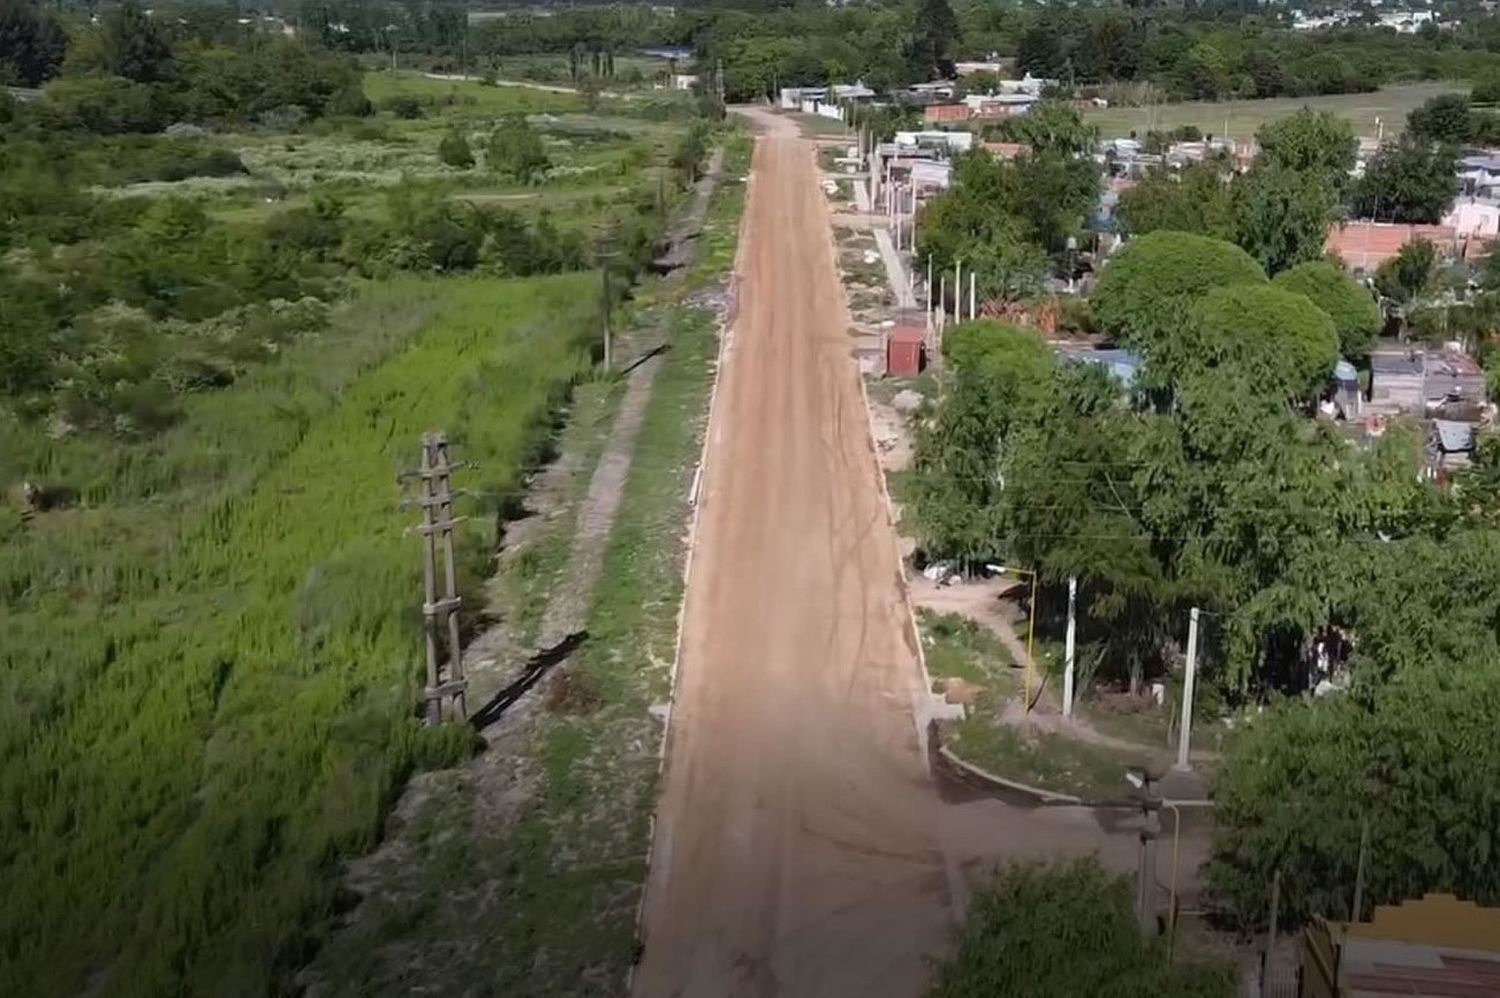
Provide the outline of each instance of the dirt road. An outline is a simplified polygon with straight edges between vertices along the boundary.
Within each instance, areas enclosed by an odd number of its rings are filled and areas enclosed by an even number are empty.
[[[634,981],[637,996],[697,998],[791,996],[915,996],[929,976],[927,956],[942,952],[967,863],[981,856],[1106,848],[1106,859],[1127,866],[1135,846],[1128,836],[1106,836],[1092,815],[1016,811],[992,801],[946,805],[930,783],[912,717],[922,684],[898,577],[895,534],[887,521],[840,288],[813,149],[785,120],[764,114],[740,243],[738,317],[732,330],[712,421],[671,727],[643,925],[644,953]]]

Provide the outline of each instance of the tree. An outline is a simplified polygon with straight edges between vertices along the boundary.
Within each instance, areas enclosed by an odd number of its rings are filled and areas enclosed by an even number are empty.
[[[1055,28],[1039,23],[1027,29],[1018,40],[1016,53],[1017,69],[1043,79],[1057,79],[1063,75],[1067,65],[1060,38]]]
[[[1314,173],[1323,178],[1335,192],[1343,192],[1355,163],[1358,144],[1348,119],[1330,112],[1304,108],[1295,114],[1263,125],[1255,134],[1261,150],[1255,166],[1273,166],[1293,171]]]
[[[1490,659],[1451,661],[1429,659],[1429,667],[1364,694],[1282,703],[1252,720],[1230,749],[1214,782],[1215,832],[1206,877],[1217,902],[1245,929],[1257,929],[1266,921],[1268,884],[1281,872],[1281,925],[1291,929],[1317,913],[1335,919],[1368,917],[1373,908],[1443,890],[1487,906],[1500,903],[1500,865],[1494,861],[1493,829],[1500,823],[1500,805],[1493,792],[1493,774],[1500,770],[1500,741],[1493,737],[1493,721],[1500,709],[1500,662]],[[1363,911],[1351,912],[1363,823],[1370,828]],[[1429,587],[1449,592],[1452,584],[1434,575]]]
[[[170,79],[174,73],[173,56],[169,42],[154,20],[144,12],[135,0],[127,1],[106,15],[103,23],[102,38],[105,69],[109,74],[144,83],[157,82]]]
[[[1385,296],[1403,304],[1412,302],[1430,290],[1437,268],[1437,249],[1429,240],[1418,238],[1404,244],[1395,256],[1383,262],[1377,269],[1375,280],[1376,287]]]
[[[1179,170],[1158,169],[1151,172],[1137,184],[1121,194],[1116,212],[1130,234],[1141,235],[1163,229],[1197,234],[1225,240],[1234,236],[1233,204],[1230,185],[1223,180],[1218,164],[1205,162],[1191,165]]]
[[[1106,871],[1095,857],[1052,864],[1013,864],[997,871],[973,898],[962,926],[957,930],[952,955],[940,965],[929,998],[1075,998],[1107,995],[1111,998],[1230,998],[1235,992],[1232,966],[1198,964],[1180,958],[1171,963],[1163,939],[1142,940],[1132,909],[1133,888],[1129,879]]]
[[[958,21],[948,0],[920,0],[914,17],[913,30],[914,41],[911,62],[913,71],[927,79],[935,74],[943,76],[950,75],[953,45],[959,33]]]
[[[1439,95],[1431,98],[1410,112],[1407,119],[1407,134],[1416,142],[1460,145],[1470,140],[1473,129],[1469,97],[1458,93]]]
[[[438,148],[439,159],[447,165],[460,169],[467,169],[473,166],[475,161],[466,136],[457,128],[446,131],[440,142]]]
[[[1043,100],[1031,108],[1026,114],[1003,120],[996,131],[1004,137],[1026,144],[1036,153],[1055,153],[1070,157],[1091,155],[1097,145],[1099,133],[1098,128],[1084,120],[1077,109],[1061,101]]]
[[[1321,258],[1329,223],[1333,220],[1336,204],[1335,194],[1326,174],[1316,169],[1301,171],[1272,164],[1258,165],[1233,185],[1234,239],[1272,275],[1292,265]]]
[[[1354,186],[1350,209],[1355,216],[1406,223],[1437,223],[1452,201],[1458,187],[1452,150],[1403,138],[1400,142],[1386,144],[1368,165],[1364,177]]]
[[[1263,398],[1306,401],[1319,392],[1328,381],[1338,356],[1338,337],[1331,319],[1304,295],[1273,284],[1245,284],[1211,290],[1193,305],[1185,335],[1162,338],[1147,355],[1154,364],[1164,358],[1179,378],[1206,368],[1232,369],[1235,389]]]
[[[1118,336],[1126,345],[1141,346],[1179,325],[1192,302],[1213,288],[1266,282],[1265,272],[1253,258],[1231,243],[1187,233],[1161,230],[1134,239],[1118,252],[1103,270],[1091,300],[1093,316],[1102,328]]]
[[[1357,359],[1366,355],[1381,326],[1380,312],[1371,294],[1339,268],[1323,260],[1304,262],[1278,274],[1272,281],[1275,286],[1304,295],[1331,318],[1338,337],[1340,353],[1346,358]]]
[[[1183,54],[1174,72],[1174,82],[1179,93],[1186,99],[1216,100],[1230,90],[1230,80],[1227,60],[1221,50],[1208,42],[1200,42]]]
[[[487,150],[487,165],[493,171],[516,182],[527,184],[541,183],[551,164],[541,137],[522,114],[510,114],[504,119],[500,127],[491,136]]]
[[[66,51],[66,36],[57,18],[50,12],[44,12],[34,0],[0,0],[0,83],[36,87],[57,74]]]

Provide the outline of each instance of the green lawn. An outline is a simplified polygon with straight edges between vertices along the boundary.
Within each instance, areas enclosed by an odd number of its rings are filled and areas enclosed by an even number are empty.
[[[948,747],[962,759],[1003,778],[1088,800],[1120,800],[1129,795],[1125,775],[1128,767],[1166,759],[1165,752],[1124,753],[1050,732],[1030,732],[992,719],[990,703],[981,700],[965,719],[949,729]]]
[[[477,81],[458,81],[433,79],[417,73],[403,72],[372,72],[365,75],[364,86],[366,94],[377,106],[390,97],[402,94],[442,103],[472,115],[486,115],[556,113],[581,110],[583,106],[582,98],[577,94],[552,92],[526,87],[487,86]]]
[[[1206,133],[1244,139],[1250,137],[1262,124],[1290,115],[1304,106],[1333,112],[1350,119],[1357,135],[1375,136],[1378,118],[1388,136],[1404,128],[1407,113],[1431,97],[1452,91],[1467,91],[1469,84],[1460,82],[1424,82],[1390,86],[1371,93],[1342,95],[1213,102],[1186,102],[1145,107],[1114,107],[1086,112],[1087,119],[1098,125],[1105,137],[1124,136],[1133,131],[1142,136],[1151,129],[1164,130],[1192,124]]]

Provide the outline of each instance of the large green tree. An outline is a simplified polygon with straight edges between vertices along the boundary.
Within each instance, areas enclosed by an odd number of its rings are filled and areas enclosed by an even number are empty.
[[[1130,346],[1148,346],[1155,339],[1178,328],[1192,302],[1213,288],[1266,282],[1265,270],[1240,248],[1217,239],[1175,231],[1161,230],[1133,239],[1111,259],[1103,271],[1090,301],[1095,322]]]
[[[1347,358],[1357,359],[1366,356],[1381,324],[1380,312],[1371,293],[1351,278],[1341,269],[1323,260],[1305,262],[1279,274],[1272,280],[1275,286],[1304,295],[1329,316],[1338,335],[1340,353]]]
[[[1337,194],[1346,187],[1355,162],[1358,144],[1348,119],[1332,112],[1304,108],[1294,114],[1263,125],[1255,135],[1261,148],[1256,167],[1272,166],[1300,173],[1310,173],[1319,176]]]
[[[1158,230],[1173,230],[1228,240],[1234,236],[1234,207],[1229,186],[1216,163],[1207,162],[1191,165],[1177,171],[1165,169],[1154,170],[1138,183],[1121,194],[1116,212],[1127,232],[1138,236]]]
[[[128,0],[106,14],[102,26],[102,49],[105,70],[112,75],[143,83],[158,82],[172,78],[175,69],[171,45],[160,25],[133,0]]]
[[[34,88],[57,74],[62,63],[66,46],[66,37],[59,21],[50,11],[44,11],[35,0],[0,0],[0,83]]]
[[[1325,173],[1316,169],[1300,170],[1270,164],[1258,165],[1235,183],[1233,192],[1235,240],[1272,275],[1293,265],[1321,258],[1327,232],[1337,207],[1334,190]]]
[[[1352,188],[1351,211],[1357,217],[1408,223],[1437,223],[1451,203],[1458,187],[1453,149],[1404,138],[1396,143],[1387,143],[1368,165],[1364,177]]]
[[[1434,96],[1410,112],[1407,119],[1407,134],[1415,141],[1457,146],[1469,141],[1473,132],[1473,125],[1469,98],[1459,92]]]
[[[1250,284],[1211,289],[1193,307],[1185,336],[1165,338],[1152,346],[1153,358],[1170,358],[1172,368],[1186,377],[1203,368],[1232,369],[1234,390],[1251,392],[1258,397],[1306,401],[1326,385],[1338,356],[1338,338],[1331,318],[1304,295],[1273,284]]]

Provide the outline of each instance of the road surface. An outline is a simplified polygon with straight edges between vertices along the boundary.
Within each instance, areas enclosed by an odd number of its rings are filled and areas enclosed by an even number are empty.
[[[640,998],[770,998],[774,996],[913,996],[921,993],[934,955],[942,953],[969,872],[981,858],[1104,849],[1108,861],[1128,869],[1135,852],[1132,835],[1106,833],[1088,811],[1018,811],[991,800],[945,804],[930,781],[913,720],[913,705],[924,693],[897,567],[896,540],[884,507],[812,143],[799,138],[790,122],[762,112],[738,262],[739,302],[711,423],[664,779],[642,926],[644,948],[633,986]]]

